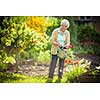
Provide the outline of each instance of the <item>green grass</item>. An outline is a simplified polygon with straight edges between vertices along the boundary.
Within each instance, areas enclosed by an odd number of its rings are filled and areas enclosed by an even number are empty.
[[[86,69],[82,67],[77,66],[76,68],[76,66],[74,67],[69,71],[71,72],[68,72],[64,73],[62,80],[58,80],[57,75],[54,76],[52,81],[49,80],[49,82],[46,80],[48,80],[48,76],[46,75],[31,76],[27,76],[22,74],[18,74],[17,72],[17,74],[13,73],[12,74],[8,73],[4,73],[0,72],[0,83],[48,83],[46,82],[51,83],[71,83],[75,82],[75,78],[81,74],[87,71],[86,70]]]
[[[0,73],[0,82],[3,83],[45,83],[45,82],[47,78],[46,76],[29,76],[18,74],[10,74],[4,73]]]
[[[36,76],[28,76],[21,74],[17,74],[19,73],[15,74],[16,73],[9,74],[11,73],[7,74],[9,73],[4,73],[0,72],[0,83],[47,83],[48,77],[47,75],[43,76],[44,75],[38,76],[40,75]],[[74,82],[75,77],[76,77],[85,72],[87,72],[85,71],[87,70],[82,67],[77,67],[73,68],[70,72],[65,73],[62,79],[62,80],[59,81],[56,74],[55,77],[54,75],[52,82],[49,81],[49,83],[70,83]]]
[[[46,77],[48,76],[27,76],[19,74],[9,74],[0,72],[0,83],[46,83],[48,78]],[[53,77],[52,83],[65,83],[67,80],[65,76],[61,81],[62,82],[58,82],[57,77],[58,76],[54,76],[54,79]]]

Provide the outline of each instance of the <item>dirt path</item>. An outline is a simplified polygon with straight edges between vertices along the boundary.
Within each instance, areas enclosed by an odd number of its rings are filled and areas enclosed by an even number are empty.
[[[49,71],[49,67],[43,66],[39,66],[27,65],[28,66],[24,65],[20,67],[18,71],[18,73],[30,76],[36,75],[34,76],[39,75],[48,75]],[[54,74],[57,75],[58,73],[58,66],[56,66],[56,68]],[[64,74],[66,71],[66,67],[64,67]]]
[[[48,75],[49,69],[49,64],[38,64],[34,66],[35,65],[32,65],[29,61],[29,65],[28,63],[26,64],[22,64],[24,65],[19,66],[18,72],[16,73],[18,73],[30,76],[37,75]],[[91,61],[93,65],[92,67],[95,67],[96,64],[100,64],[100,57],[99,56],[87,55],[76,55],[80,58],[84,58]],[[55,72],[54,74],[58,74],[58,67],[56,67]],[[13,71],[9,70],[8,69],[8,74],[9,72],[12,73],[17,71],[15,70],[11,70]],[[66,67],[64,67],[64,74],[66,71]]]

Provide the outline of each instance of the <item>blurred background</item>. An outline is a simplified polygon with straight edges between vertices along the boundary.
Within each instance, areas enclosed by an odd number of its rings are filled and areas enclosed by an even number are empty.
[[[99,47],[100,41],[100,17],[98,16],[0,16],[0,71],[6,71],[9,69],[16,69],[16,72],[18,72],[18,68],[23,65],[27,65],[42,66],[49,66],[50,58],[51,57],[50,52],[50,48],[51,46],[50,41],[50,37],[54,29],[60,26],[60,23],[62,19],[68,19],[70,23],[70,27],[68,30],[70,31],[71,37],[71,45],[72,43],[74,47],[69,51],[71,53],[72,51],[74,56],[75,55],[81,57],[90,57],[90,59],[93,58],[92,61],[97,62],[99,62],[100,50],[100,45]]]

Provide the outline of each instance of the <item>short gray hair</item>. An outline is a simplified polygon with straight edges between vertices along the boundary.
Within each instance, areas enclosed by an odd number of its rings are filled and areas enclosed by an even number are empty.
[[[63,19],[61,22],[61,26],[65,24],[67,24],[68,28],[70,25],[70,24],[68,20],[67,19]]]

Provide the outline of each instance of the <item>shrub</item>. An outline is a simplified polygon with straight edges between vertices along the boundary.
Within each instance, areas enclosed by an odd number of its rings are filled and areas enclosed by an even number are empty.
[[[48,24],[46,17],[38,16],[31,16],[27,18],[26,23],[28,27],[34,30],[38,33],[40,34],[44,34],[46,32],[48,25],[49,27],[49,22]]]
[[[66,69],[67,73],[66,71],[65,77],[66,77],[68,82],[74,82],[74,79],[80,75],[81,74],[87,71],[88,68],[89,70],[91,63],[91,62],[87,60],[82,59],[77,61],[78,60],[73,60],[69,59],[71,60],[65,60],[66,65]]]
[[[88,52],[86,53],[93,54],[100,54],[99,46],[100,42],[99,35],[100,37],[100,33],[96,32],[95,29],[91,28],[89,25],[83,26],[85,25],[81,25],[80,27],[79,25],[78,36],[78,40],[80,43],[82,48],[83,48]]]
[[[32,42],[33,38],[32,36],[33,34],[26,26],[25,19],[26,21],[26,17],[21,17],[17,16],[19,17],[12,17],[7,19],[7,18],[3,20],[2,25],[0,27],[0,37],[1,35],[0,51],[1,55],[0,56],[0,66],[1,70],[3,68],[7,68],[8,65],[11,64],[15,63],[15,55],[16,53],[21,51],[22,50],[26,50],[24,49],[28,48],[29,44]]]

